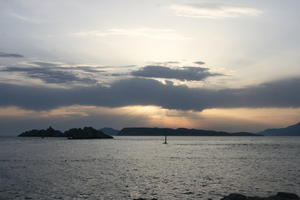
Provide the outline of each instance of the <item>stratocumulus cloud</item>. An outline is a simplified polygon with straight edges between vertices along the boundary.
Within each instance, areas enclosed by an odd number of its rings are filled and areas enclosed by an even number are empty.
[[[220,18],[234,18],[242,16],[259,16],[262,12],[263,11],[253,8],[245,7],[233,6],[229,6],[220,4],[210,3],[203,3],[201,4],[175,4],[170,6],[171,10],[173,11],[175,15],[179,16],[197,18],[222,19]]]
[[[37,65],[37,66],[45,68],[49,68],[52,70],[62,70],[77,71],[81,71],[85,72],[94,73],[104,72],[106,71],[101,69],[106,68],[108,67],[98,66],[91,66],[87,65],[71,66],[67,64],[61,63],[55,63],[49,62],[37,61],[35,62],[31,62],[31,64]]]
[[[88,84],[92,84],[97,82],[97,81],[91,78],[85,77],[79,77],[73,73],[68,71],[63,71],[63,68],[54,68],[47,67],[43,68],[39,67],[6,67],[1,69],[0,70],[0,71],[5,72],[23,73],[26,77],[35,79],[39,79],[45,83],[55,84],[66,83],[75,82]]]
[[[202,61],[197,61],[193,63],[199,65],[204,65],[206,63]]]
[[[131,75],[139,77],[159,78],[174,79],[180,80],[183,81],[200,81],[212,76],[219,76],[222,74],[213,73],[209,72],[209,68],[195,67],[186,67],[175,69],[169,67],[163,66],[149,65],[131,73]]]
[[[112,83],[110,87],[99,86],[85,87],[75,87],[70,89],[54,88],[49,88],[33,86],[23,86],[0,83],[0,106],[16,106],[36,110],[46,110],[62,106],[77,105],[91,105],[109,107],[117,107],[135,105],[154,105],[169,109],[186,110],[201,110],[209,108],[232,108],[247,107],[251,108],[272,107],[300,107],[300,78],[289,79],[271,82],[249,87],[237,89],[224,89],[216,90],[200,88],[192,88],[182,85],[178,86],[171,84],[164,84],[158,81],[150,79],[133,78],[131,79],[125,79]]]
[[[170,29],[151,28],[147,27],[141,27],[139,28],[134,28],[128,29],[120,28],[116,28],[105,30],[98,30],[86,31],[74,33],[71,35],[78,37],[101,37],[118,36],[137,37],[141,37],[153,39],[166,40],[188,40],[192,38],[188,37],[179,34],[176,30]]]
[[[0,52],[0,57],[7,58],[20,58],[24,57],[24,56],[20,54],[10,53],[6,53]]]

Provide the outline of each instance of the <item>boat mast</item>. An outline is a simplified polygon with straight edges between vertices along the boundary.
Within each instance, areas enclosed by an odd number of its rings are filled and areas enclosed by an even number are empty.
[[[165,140],[163,144],[167,144],[167,135],[165,135]]]

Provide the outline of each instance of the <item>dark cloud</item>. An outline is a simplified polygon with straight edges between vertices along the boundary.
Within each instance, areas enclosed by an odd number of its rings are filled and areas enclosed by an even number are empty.
[[[45,62],[35,61],[37,62],[33,62],[31,63],[39,66],[42,67],[56,67],[59,65],[57,63]]]
[[[175,69],[163,66],[148,65],[138,70],[131,73],[131,75],[141,77],[158,78],[175,79],[183,81],[200,81],[212,76],[218,76],[222,74],[211,73],[208,68],[196,67],[184,67],[180,69]]]
[[[155,80],[147,79],[134,78],[132,79],[125,79],[115,82],[109,87],[100,86],[84,87],[78,87],[69,89],[22,86],[0,83],[0,106],[17,106],[29,109],[40,110],[45,110],[61,106],[76,105],[90,105],[110,107],[114,107],[134,105],[154,105],[169,109],[188,110],[202,110],[208,108],[227,108],[248,107],[252,108],[267,107],[300,107],[300,78],[286,80],[276,81],[240,89],[223,89],[217,90],[198,88],[189,88],[186,86],[176,86],[171,83],[165,84]]]
[[[9,58],[20,58],[25,57],[23,55],[11,53],[6,53],[0,52],[0,57]]]
[[[56,83],[54,84],[66,83],[75,82],[87,84],[92,84],[97,82],[96,80],[89,78],[82,78],[77,76],[71,72],[57,70],[60,68],[50,68],[30,67],[6,67],[1,69],[0,70],[0,71],[9,72],[19,72],[24,73],[27,77],[37,79],[39,79],[46,83]]]
[[[110,73],[112,74],[107,74],[107,76],[111,76],[115,77],[122,76],[127,76],[130,74],[126,73]]]
[[[166,64],[180,64],[180,62],[178,61],[170,61],[166,62]]]
[[[85,72],[94,73],[107,72],[104,70],[98,70],[98,67],[84,66],[75,66],[77,67],[73,67],[70,69],[76,70],[80,70]]]
[[[195,62],[194,63],[194,64],[203,65],[206,63],[202,61],[197,61]]]

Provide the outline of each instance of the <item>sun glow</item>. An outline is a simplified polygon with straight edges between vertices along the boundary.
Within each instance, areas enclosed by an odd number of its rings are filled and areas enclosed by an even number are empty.
[[[256,108],[214,109],[208,109],[201,111],[185,111],[165,109],[157,106],[131,106],[111,108],[106,107],[90,106],[75,105],[71,106],[61,107],[49,110],[39,111],[24,109],[17,107],[0,107],[0,119],[12,118],[22,120],[47,120],[58,119],[70,121],[75,120],[83,120],[91,118],[91,117],[95,119],[99,118],[97,125],[101,124],[101,119],[105,118],[121,120],[115,125],[118,127],[123,128],[124,124],[127,126],[154,127],[163,127],[176,128],[183,127],[188,128],[211,129],[235,131],[257,131],[271,127],[283,127],[297,122],[300,117],[300,109],[286,108]]]

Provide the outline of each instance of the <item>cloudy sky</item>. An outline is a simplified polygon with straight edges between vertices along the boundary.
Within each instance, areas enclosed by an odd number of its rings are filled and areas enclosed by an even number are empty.
[[[0,135],[15,135],[24,130],[35,128],[45,128],[50,125],[62,130],[72,127],[93,126],[97,128],[106,127],[120,128],[135,126],[166,127],[180,127],[236,131],[259,131],[266,128],[287,126],[300,121],[300,32],[299,17],[300,1],[294,0],[132,0],[0,0]]]

